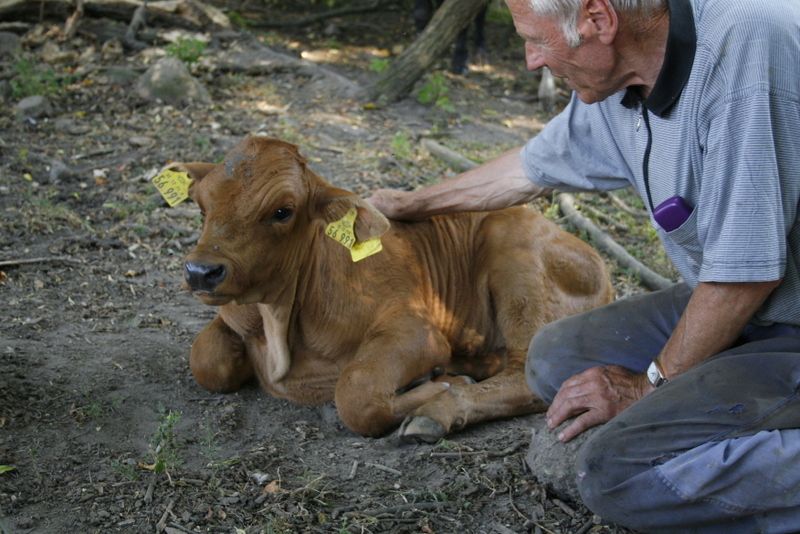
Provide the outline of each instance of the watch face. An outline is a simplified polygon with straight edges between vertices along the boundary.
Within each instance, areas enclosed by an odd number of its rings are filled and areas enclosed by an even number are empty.
[[[655,386],[659,384],[661,378],[654,360],[650,365],[647,370],[647,377],[651,384]]]

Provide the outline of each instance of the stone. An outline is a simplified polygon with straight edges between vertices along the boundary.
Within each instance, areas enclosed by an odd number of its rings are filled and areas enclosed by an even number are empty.
[[[111,68],[106,70],[103,76],[108,84],[114,85],[127,86],[133,85],[138,79],[140,75],[139,73],[133,70],[124,68]]]
[[[157,62],[140,77],[136,85],[136,90],[140,97],[151,101],[160,100],[168,105],[181,106],[192,102],[207,105],[211,103],[211,98],[207,90],[195,79],[191,75],[187,68],[179,59],[172,57],[166,57]]]
[[[575,464],[578,452],[581,447],[600,427],[594,427],[582,433],[568,443],[562,443],[557,438],[559,431],[571,423],[570,419],[555,430],[551,430],[547,427],[543,418],[537,418],[532,427],[532,434],[530,446],[526,459],[527,465],[540,484],[548,489],[551,493],[565,501],[582,502],[577,488]]]
[[[70,51],[65,51],[61,50],[60,46],[54,42],[48,41],[43,45],[39,55],[44,62],[52,64],[55,63],[61,63],[75,61],[78,57],[77,53]]]
[[[17,104],[17,112],[16,114],[18,122],[24,122],[30,119],[39,119],[39,118],[51,115],[53,111],[49,101],[46,97],[39,95],[26,97]]]
[[[72,170],[68,168],[65,164],[59,161],[54,161],[50,169],[50,179],[51,183],[57,183],[61,182],[66,181],[72,176]]]
[[[12,98],[13,94],[13,88],[8,80],[0,80],[0,103],[6,102]]]
[[[12,56],[19,47],[20,49],[20,38],[17,34],[10,32],[0,31],[0,57],[7,56]]]

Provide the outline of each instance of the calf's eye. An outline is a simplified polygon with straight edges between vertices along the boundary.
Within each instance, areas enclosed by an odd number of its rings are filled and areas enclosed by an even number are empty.
[[[293,214],[293,210],[290,208],[279,208],[275,213],[273,218],[279,222],[285,222],[289,220]]]

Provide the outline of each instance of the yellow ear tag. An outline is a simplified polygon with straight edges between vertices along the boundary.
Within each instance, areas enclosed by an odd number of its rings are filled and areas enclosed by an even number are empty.
[[[176,205],[185,200],[189,197],[189,186],[191,182],[188,173],[165,170],[154,178],[153,177],[152,182],[171,207]]]
[[[379,237],[368,240],[364,242],[356,242],[355,235],[353,229],[357,214],[356,208],[351,208],[342,219],[329,224],[326,229],[326,235],[338,242],[350,250],[351,255],[353,262],[357,262],[382,250],[382,244]]]

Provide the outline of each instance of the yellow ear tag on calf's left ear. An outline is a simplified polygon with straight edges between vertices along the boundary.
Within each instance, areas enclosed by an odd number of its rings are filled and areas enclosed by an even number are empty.
[[[189,187],[191,180],[186,172],[179,172],[166,170],[161,173],[152,179],[152,182],[171,207],[176,205],[185,200],[189,197]]]
[[[326,235],[338,242],[350,250],[351,255],[353,262],[357,262],[382,250],[382,244],[379,237],[368,240],[364,242],[356,242],[356,240],[353,228],[357,215],[357,210],[351,207],[342,219],[329,224],[326,229]]]

